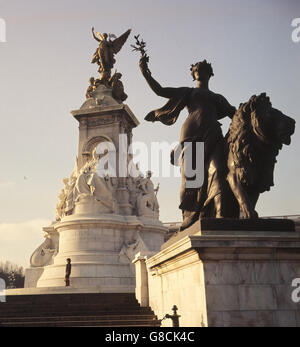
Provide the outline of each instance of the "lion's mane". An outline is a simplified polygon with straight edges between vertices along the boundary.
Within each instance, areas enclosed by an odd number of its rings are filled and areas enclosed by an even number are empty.
[[[233,160],[234,164],[235,175],[247,190],[256,191],[260,193],[270,190],[270,187],[274,185],[273,178],[274,167],[279,150],[282,146],[282,142],[278,140],[280,136],[275,132],[279,130],[276,123],[280,122],[287,123],[289,117],[282,115],[280,119],[272,116],[273,109],[270,101],[266,94],[262,92],[259,96],[253,95],[248,102],[241,104],[233,117],[227,136],[228,161]],[[229,169],[231,163],[228,163]]]

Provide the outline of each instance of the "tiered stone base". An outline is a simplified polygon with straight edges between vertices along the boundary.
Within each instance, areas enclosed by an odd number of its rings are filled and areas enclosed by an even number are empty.
[[[144,262],[148,274],[146,278],[144,271],[138,271],[137,288],[143,288],[147,284],[149,289],[140,293],[140,297],[149,304],[157,316],[161,318],[167,313],[171,314],[172,305],[177,305],[180,318],[180,326],[196,327],[203,326],[300,326],[300,293],[296,290],[300,282],[300,236],[299,231],[284,231],[281,227],[274,231],[264,231],[258,220],[256,224],[259,231],[239,230],[233,225],[233,230],[217,230],[212,225],[212,230],[207,229],[210,223],[219,223],[213,220],[206,225],[200,221],[193,226],[180,237],[180,233],[162,247],[162,251],[145,261],[142,257],[136,260],[136,266],[143,267],[139,262]],[[171,320],[165,320],[161,323],[166,326],[171,324]],[[149,293],[148,300],[145,300],[145,292]],[[298,278],[298,283],[293,282],[294,278]],[[285,225],[280,220],[278,224]]]
[[[65,285],[64,279],[65,277],[66,259],[71,257],[72,269],[70,279],[71,288],[78,288],[97,287],[100,292],[135,292],[135,278],[134,269],[131,261],[136,253],[141,250],[152,254],[158,251],[164,240],[165,229],[160,222],[151,220],[141,220],[134,216],[124,216],[109,214],[96,217],[69,216],[54,226],[59,234],[59,252],[54,258],[53,264],[40,268],[32,268],[27,270],[26,277],[26,287],[61,287]]]

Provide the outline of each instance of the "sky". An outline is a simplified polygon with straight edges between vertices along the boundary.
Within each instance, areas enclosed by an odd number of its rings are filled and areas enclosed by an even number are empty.
[[[78,143],[78,124],[69,111],[79,109],[85,99],[85,94],[90,76],[97,77],[97,66],[90,63],[97,44],[91,34],[91,26],[97,31],[113,33],[118,36],[130,28],[133,32],[116,58],[115,68],[123,74],[122,79],[128,98],[125,102],[141,123],[134,131],[134,141],[142,141],[150,146],[151,141],[165,141],[170,144],[178,140],[181,126],[186,116],[186,111],[182,112],[175,125],[169,127],[144,121],[144,116],[150,111],[163,105],[166,100],[157,96],[149,89],[138,68],[139,55],[131,50],[130,44],[134,44],[133,35],[139,34],[146,41],[152,75],[165,87],[195,86],[189,70],[191,64],[204,59],[212,63],[215,75],[211,80],[210,89],[225,96],[231,104],[237,106],[246,101],[254,94],[265,92],[270,96],[273,106],[298,122],[300,114],[299,90],[300,72],[299,66],[300,44],[292,41],[292,19],[300,17],[300,0],[153,0],[128,0],[124,1],[80,0],[0,0],[0,27],[4,21],[6,29],[6,42],[0,42],[0,157],[1,161],[0,182],[0,261],[8,260],[28,267],[30,255],[43,241],[42,227],[54,221],[54,210],[64,177],[69,177],[74,165]],[[258,215],[265,216],[300,214],[300,197],[298,177],[300,172],[300,140],[297,125],[290,146],[284,146],[279,155],[275,170],[275,185],[270,191],[261,195],[257,207]],[[155,177],[153,181],[160,184],[158,195],[160,206],[160,219],[164,222],[181,221],[181,214],[178,208],[180,178]],[[230,123],[224,118],[222,122],[224,135]]]

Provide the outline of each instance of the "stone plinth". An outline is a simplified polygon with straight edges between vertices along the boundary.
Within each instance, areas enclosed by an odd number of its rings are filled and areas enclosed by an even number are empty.
[[[141,307],[148,307],[149,305],[148,279],[148,276],[146,264],[147,256],[143,255],[140,253],[138,253],[132,262],[135,264],[135,271],[136,281],[135,292],[136,298],[138,301]]]
[[[92,158],[92,151],[95,147],[95,145],[101,142],[106,141],[113,143],[116,149],[119,150],[119,134],[126,134],[128,137],[128,146],[130,145],[132,137],[132,129],[138,125],[138,121],[128,106],[124,104],[110,104],[108,105],[93,106],[92,108],[82,108],[71,112],[74,117],[76,118],[79,123],[79,133],[78,156],[78,166],[80,168],[88,161]]]
[[[60,222],[53,226],[59,234],[59,252],[54,258],[53,264],[44,267],[44,270],[37,282],[37,287],[59,287],[64,285],[65,270],[67,257],[72,259],[71,285],[73,288],[90,287],[98,287],[103,292],[135,292],[135,278],[133,265],[131,263],[136,253],[143,251],[157,252],[163,242],[164,238],[165,229],[159,221],[149,221],[140,219],[135,216],[125,216],[109,214],[99,216],[91,216],[84,218],[75,215],[66,217]]]
[[[155,191],[149,175],[144,179],[140,173],[132,177],[130,173],[138,171],[128,147],[132,144],[132,131],[139,123],[128,106],[115,100],[112,95],[112,89],[100,84],[93,93],[92,97],[88,98],[79,109],[71,112],[79,124],[79,134],[78,153],[74,169],[69,178],[63,178],[63,188],[59,195],[55,211],[56,222],[45,228],[45,240],[34,252],[30,260],[31,267],[25,271],[25,288],[62,288],[65,284],[66,260],[70,257],[72,266],[70,284],[73,289],[90,289],[97,292],[135,293],[135,269],[132,261],[137,253],[152,254],[159,251],[167,229],[159,220],[159,210]],[[104,163],[107,152],[110,163]],[[100,156],[104,162],[100,164]],[[103,170],[107,165],[107,171]]]
[[[300,303],[293,302],[292,293],[295,288],[292,284],[293,279],[300,277],[300,238],[298,232],[282,232],[218,231],[196,231],[194,225],[194,232],[176,241],[146,261],[148,273],[149,304],[160,320],[170,310],[174,304],[178,307],[178,312],[181,316],[179,326],[300,326]],[[161,325],[170,326],[171,320],[164,320]]]
[[[262,233],[271,231],[274,232],[292,232],[296,230],[297,223],[292,220],[284,219],[265,219],[261,218],[257,219],[242,219],[222,218],[218,219],[212,218],[201,218],[190,227],[181,232],[177,232],[166,242],[162,246],[162,250],[186,236],[192,235],[199,232],[203,235],[212,231],[216,234],[219,232],[222,234],[227,231],[231,234],[238,233],[239,235],[243,233],[247,234],[250,232],[260,232]]]

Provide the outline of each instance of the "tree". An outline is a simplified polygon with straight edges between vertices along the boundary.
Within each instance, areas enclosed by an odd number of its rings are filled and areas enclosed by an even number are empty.
[[[7,288],[23,288],[24,286],[24,281],[25,279],[23,267],[20,266],[16,264],[7,261],[3,262],[0,262],[0,278],[4,279]]]

